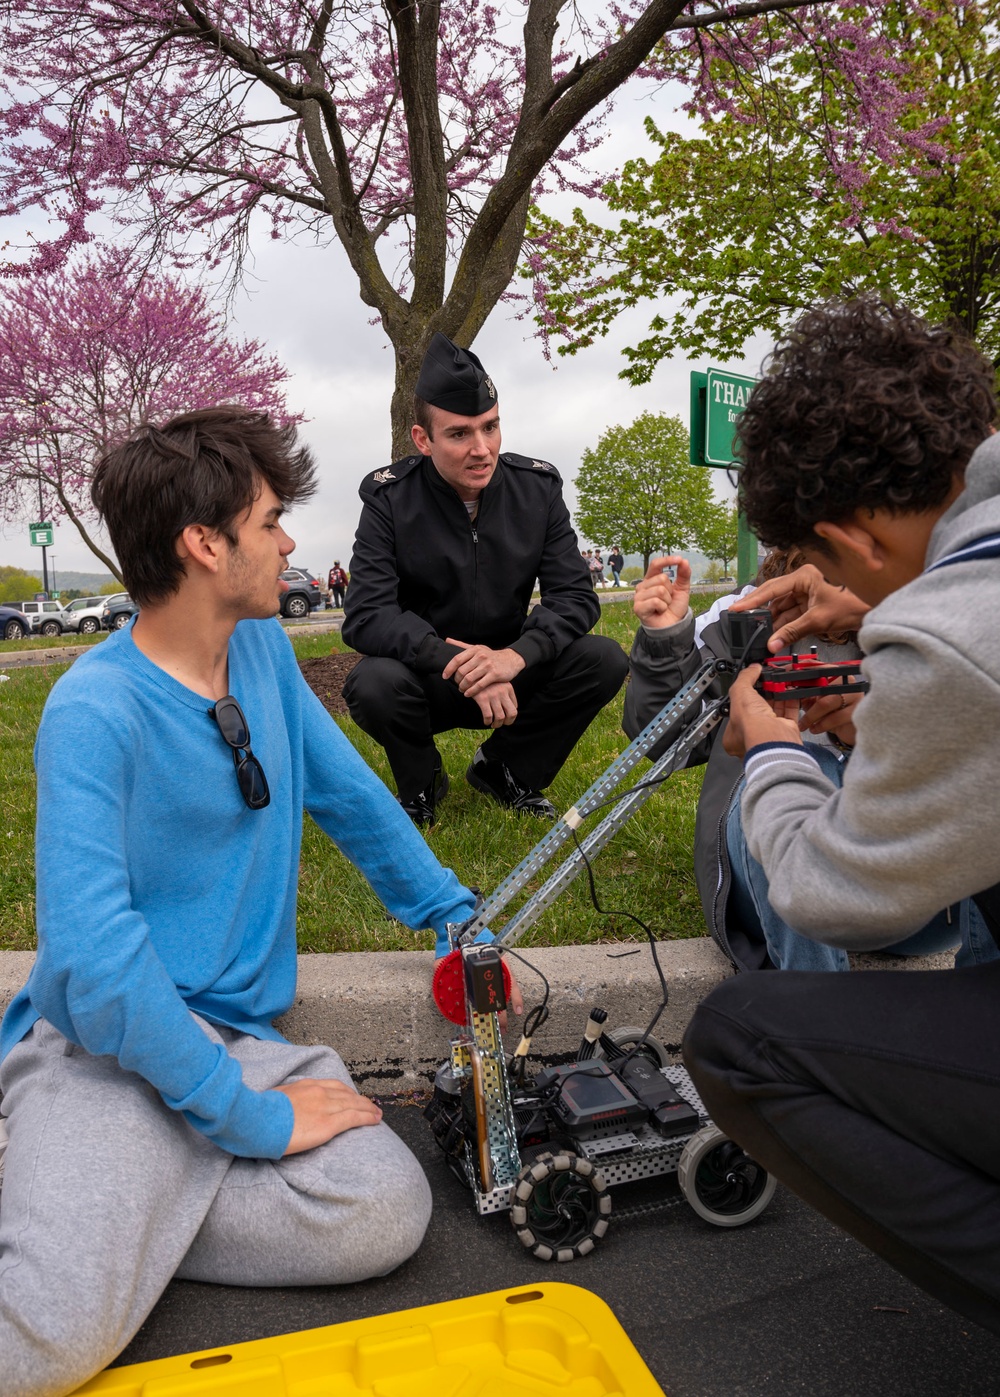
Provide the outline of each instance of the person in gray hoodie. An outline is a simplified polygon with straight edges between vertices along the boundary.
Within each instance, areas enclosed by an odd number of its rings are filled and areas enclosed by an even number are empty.
[[[802,746],[798,725],[755,694],[753,665],[733,683],[726,747],[744,760],[743,821],[749,848],[768,874],[771,902],[799,932],[851,950],[891,946],[941,906],[972,896],[995,940],[1000,937],[1000,438],[992,434],[996,408],[993,368],[955,328],[929,326],[903,308],[867,298],[815,307],[779,343],[740,421],[742,505],[753,530],[770,546],[801,548],[810,565],[739,603],[768,602],[779,619],[772,650],[803,631],[858,626],[870,691],[856,713],[857,744],[838,790]],[[721,985],[697,1010],[684,1041],[685,1060],[713,1119],[770,1172],[938,1299],[1000,1333],[1000,960],[949,972],[747,975]]]
[[[708,931],[737,971],[770,968],[804,970],[846,971],[849,967],[847,950],[798,933],[770,903],[767,876],[747,847],[741,816],[744,763],[724,750],[725,721],[693,750],[687,766],[706,765],[697,808],[694,841],[694,871]],[[720,598],[697,618],[690,608],[691,566],[685,558],[676,556],[654,559],[636,590],[633,608],[640,622],[630,653],[630,681],[626,690],[622,724],[626,733],[634,739],[708,659],[734,660],[728,610],[755,589],[751,586]],[[811,701],[796,715],[808,752],[838,788],[856,739],[854,712],[863,695],[836,695]],[[993,958],[998,952],[973,903],[968,899],[937,913],[922,929],[890,948],[895,956],[920,956],[957,948],[956,966]],[[808,635],[800,638],[799,649],[815,646],[818,658],[827,663],[860,658],[853,630],[843,635]],[[805,562],[798,550],[771,549],[758,574],[760,582],[783,576]],[[649,754],[654,761],[681,732],[677,724]]]

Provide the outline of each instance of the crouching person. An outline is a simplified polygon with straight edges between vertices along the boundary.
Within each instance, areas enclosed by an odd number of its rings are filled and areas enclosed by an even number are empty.
[[[336,1051],[290,1044],[271,1023],[292,1005],[296,970],[296,894],[303,807],[362,871],[392,914],[413,928],[444,928],[470,915],[475,899],[431,854],[407,815],[356,753],[304,682],[275,614],[293,541],[282,526],[283,511],[313,493],[315,468],[307,451],[263,416],[230,408],[195,413],[143,430],[100,462],[93,491],[139,613],[131,624],[77,660],[48,698],[38,734],[38,957],[29,979],[5,1014],[0,1038],[2,1111],[9,1134],[0,1204],[0,1381],[4,1397],[46,1397],[71,1391],[112,1360],[131,1339],[172,1277],[251,1286],[340,1284],[386,1273],[418,1248],[431,1213],[430,1191],[418,1163],[352,1083]]]
[[[1000,657],[995,620],[1000,604],[1000,438],[992,430],[996,412],[994,367],[953,329],[928,326],[902,308],[863,299],[817,307],[784,336],[739,422],[743,462],[739,494],[751,528],[769,546],[800,547],[810,566],[766,585],[754,600],[770,602],[780,624],[773,647],[810,632],[858,626],[870,691],[856,711],[857,744],[838,790],[803,746],[797,722],[774,710],[753,690],[757,667],[746,669],[733,684],[726,747],[747,769],[742,811],[747,844],[767,875],[771,902],[801,933],[851,950],[891,946],[940,907],[972,896],[992,937],[1000,940],[1000,786],[996,780],[1000,702]],[[719,986],[697,1010],[684,1041],[685,1059],[713,1120],[779,1179],[941,1301],[1000,1333],[1000,1043],[996,1030],[1000,961],[993,959],[951,971],[747,975]]]

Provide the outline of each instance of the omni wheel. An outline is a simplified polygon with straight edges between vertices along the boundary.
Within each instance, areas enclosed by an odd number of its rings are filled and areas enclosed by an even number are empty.
[[[686,1200],[698,1215],[716,1227],[739,1227],[759,1216],[767,1206],[775,1190],[776,1180],[713,1124],[697,1131],[684,1146],[678,1165],[678,1179]]]
[[[647,1059],[658,1069],[670,1065],[670,1057],[665,1047],[655,1038],[647,1037],[635,1055]],[[609,1031],[607,1036],[618,1046],[628,1051],[636,1045],[643,1037],[644,1029],[637,1026],[623,1026]]]
[[[567,1262],[589,1254],[607,1230],[612,1204],[604,1179],[589,1161],[569,1151],[543,1153],[522,1169],[515,1188],[510,1220],[522,1244],[541,1260]]]

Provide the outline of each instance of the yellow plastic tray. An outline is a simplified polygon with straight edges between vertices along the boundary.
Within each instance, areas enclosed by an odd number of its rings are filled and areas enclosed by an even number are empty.
[[[542,1283],[212,1350],[107,1370],[77,1390],[76,1397],[410,1397],[607,1397],[665,1397],[608,1305],[593,1293],[571,1284]]]

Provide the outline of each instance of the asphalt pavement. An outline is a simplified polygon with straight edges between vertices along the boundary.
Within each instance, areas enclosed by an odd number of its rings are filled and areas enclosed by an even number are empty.
[[[780,1187],[766,1213],[746,1227],[723,1231],[703,1222],[682,1202],[663,1211],[615,1224],[591,1257],[563,1266],[538,1263],[521,1247],[505,1215],[477,1218],[468,1195],[446,1169],[419,1108],[386,1103],[385,1119],[407,1142],[427,1169],[435,1197],[434,1215],[422,1248],[408,1263],[386,1278],[342,1288],[248,1290],[178,1281],[172,1283],[118,1363],[141,1362],[547,1280],[569,1282],[596,1292],[609,1303],[668,1397],[915,1397],[995,1397],[1000,1389],[1000,1340],[937,1304]]]

